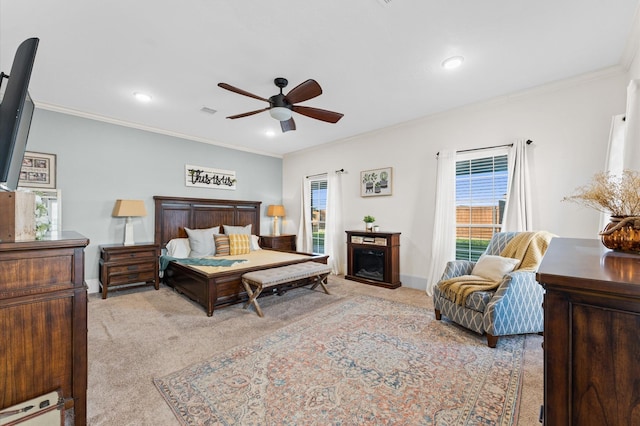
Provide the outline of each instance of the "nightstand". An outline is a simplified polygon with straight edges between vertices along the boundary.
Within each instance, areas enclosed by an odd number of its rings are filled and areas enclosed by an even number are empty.
[[[278,236],[270,235],[260,236],[260,246],[264,248],[270,248],[274,249],[292,251],[296,251],[296,235],[287,234]]]
[[[160,251],[158,245],[151,243],[141,243],[133,245],[113,244],[100,246],[101,257],[99,263],[100,267],[99,274],[99,278],[102,291],[102,298],[106,300],[108,290],[113,287],[135,283],[154,284],[155,289],[159,290],[159,257]]]

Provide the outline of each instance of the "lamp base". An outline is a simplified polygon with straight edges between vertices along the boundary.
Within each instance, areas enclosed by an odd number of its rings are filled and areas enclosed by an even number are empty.
[[[133,224],[131,220],[131,217],[127,217],[125,226],[125,230],[124,245],[126,246],[133,245],[135,244],[134,240],[133,231]]]
[[[274,216],[273,225],[273,230],[272,235],[275,236],[279,236],[280,234],[279,228],[278,225],[278,217],[276,216]]]

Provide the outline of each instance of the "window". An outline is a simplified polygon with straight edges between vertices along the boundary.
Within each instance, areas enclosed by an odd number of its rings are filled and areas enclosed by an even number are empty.
[[[312,237],[313,252],[324,254],[325,252],[325,240],[326,218],[327,192],[327,179],[318,179],[310,181],[311,187],[311,215]]]
[[[506,150],[494,150],[461,154],[456,162],[456,259],[476,261],[487,246],[493,234],[500,231],[506,201],[508,177],[508,162]]]

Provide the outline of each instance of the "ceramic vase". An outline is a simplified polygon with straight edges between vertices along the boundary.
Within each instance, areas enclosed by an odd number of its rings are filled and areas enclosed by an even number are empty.
[[[606,247],[616,251],[627,252],[640,254],[640,216],[612,216],[605,228],[600,234],[602,243]]]

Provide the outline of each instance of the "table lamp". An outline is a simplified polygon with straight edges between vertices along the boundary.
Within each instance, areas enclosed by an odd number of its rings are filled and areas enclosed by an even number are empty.
[[[124,244],[125,246],[134,244],[132,217],[139,217],[146,216],[146,211],[144,201],[140,200],[127,200],[117,199],[112,214],[113,217],[126,217]]]
[[[278,226],[278,217],[285,217],[285,211],[284,206],[280,205],[268,205],[267,216],[273,217],[273,231],[272,235],[279,236],[280,234]]]

